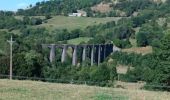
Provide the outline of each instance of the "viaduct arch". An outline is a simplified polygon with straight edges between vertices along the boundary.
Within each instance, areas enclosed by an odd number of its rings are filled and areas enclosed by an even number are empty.
[[[64,63],[67,59],[66,60],[67,56],[67,50],[70,46],[71,47],[73,51],[72,54],[72,65],[75,66],[77,65],[77,58],[78,60],[77,56],[78,48],[82,48],[82,55],[81,53],[82,58],[81,58],[83,63],[86,59],[88,54],[87,55],[87,50],[91,51],[90,52],[89,56],[91,64],[91,66],[93,66],[95,62],[96,63],[99,65],[102,61],[104,61],[105,58],[113,52],[118,51],[120,51],[120,49],[112,44],[81,44],[77,45],[69,44],[42,44],[43,47],[48,47],[50,49],[50,53],[49,58],[50,62],[56,61],[55,60],[56,55],[55,53],[56,49],[62,49],[61,60],[62,63]]]

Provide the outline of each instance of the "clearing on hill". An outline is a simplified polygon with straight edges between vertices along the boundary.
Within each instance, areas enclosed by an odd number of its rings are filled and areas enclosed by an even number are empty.
[[[77,29],[83,29],[87,27],[88,26],[97,25],[101,23],[105,23],[111,21],[117,21],[122,17],[113,17],[99,18],[83,17],[74,17],[58,16],[53,16],[53,18],[49,19],[47,22],[37,26],[38,27],[44,27],[51,31],[57,29],[66,29],[70,30]]]
[[[146,46],[148,47],[134,47],[126,49],[121,50],[124,52],[132,53],[136,53],[144,55],[149,53],[153,53],[151,52],[153,51],[151,46]]]
[[[98,12],[98,11],[102,13],[110,12],[112,8],[111,8],[109,3],[101,3],[93,7],[91,7],[92,10]]]

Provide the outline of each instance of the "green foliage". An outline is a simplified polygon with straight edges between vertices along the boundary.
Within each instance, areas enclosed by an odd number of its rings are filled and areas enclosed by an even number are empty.
[[[60,63],[51,66],[48,66],[44,67],[43,73],[44,73],[45,78],[66,80],[70,81],[73,80],[79,82],[88,82],[86,83],[92,85],[107,86],[112,86],[113,82],[117,77],[116,69],[115,64],[111,64],[111,65],[105,63],[98,66],[94,66],[90,67],[82,66],[80,67],[70,66],[66,64],[58,64]]]
[[[145,0],[122,0],[121,3],[118,4],[114,6],[113,7],[117,9],[122,10],[126,12],[127,16],[129,16],[135,12],[136,11],[145,9],[154,5],[151,1]]]
[[[51,19],[52,18],[50,14],[48,14],[46,15],[45,16],[46,21],[47,19]]]
[[[127,65],[136,67],[135,66],[139,64],[140,64],[142,58],[141,54],[129,53],[131,54],[129,54],[125,52],[116,52],[111,56],[114,60],[115,58],[116,60],[119,64]]]
[[[140,46],[145,46],[154,44],[156,44],[152,42],[154,41],[155,43],[156,40],[160,40],[161,39],[163,35],[163,31],[162,27],[161,27],[156,23],[150,23],[152,24],[147,24],[143,25],[139,31],[139,32],[136,37],[137,41],[137,45]]]
[[[85,29],[85,34],[83,35],[93,37],[98,34],[106,34],[110,32],[111,30],[111,33],[113,29],[116,25],[115,21],[109,21],[111,22],[107,22],[106,24],[101,24],[97,25],[89,26]]]
[[[170,35],[168,34],[164,36],[157,45],[158,46],[154,47],[154,53],[152,54],[143,55],[133,54],[135,53],[130,54],[121,52],[120,53],[116,53],[113,55],[112,56],[113,59],[118,60],[116,61],[120,64],[132,66],[135,69],[128,69],[128,70],[127,74],[122,78],[126,81],[130,81],[134,82],[139,81],[146,81],[148,85],[149,84],[155,84],[159,85],[168,86],[170,85],[169,78],[170,80],[170,74],[169,76],[170,70],[170,50]],[[161,89],[165,89],[167,88],[163,88]]]
[[[18,10],[17,14],[20,15],[44,15],[48,14],[59,15],[69,15],[67,14],[75,12],[80,9],[84,9],[86,10],[87,8],[91,8],[90,7],[99,3],[104,0],[68,0],[70,1],[66,0],[52,0],[50,1],[45,1],[47,2],[41,1],[43,2],[37,2],[36,5],[37,6],[35,6],[30,9],[25,10],[21,9]]]
[[[145,33],[140,32],[138,33],[136,39],[137,37],[137,45],[140,46],[145,46],[149,45],[147,38],[147,34]]]
[[[131,53],[130,54],[121,52],[119,53],[117,53],[112,56],[112,58],[116,59],[119,64],[127,65],[133,67],[133,69],[130,68],[129,67],[127,72],[126,75],[121,75],[121,77],[120,79],[124,80],[122,81],[134,82],[141,81],[145,81],[149,83],[151,83],[153,80],[153,76],[155,76],[156,72],[154,72],[155,69],[158,64],[157,60],[155,59],[155,55],[151,54],[143,55],[143,56],[139,54]]]
[[[121,0],[121,2],[116,5],[111,5],[112,9],[111,12],[106,13],[96,12],[93,11],[89,8],[100,3],[103,1],[110,2],[110,0],[53,0],[45,2],[38,2],[35,6],[25,10],[19,9],[16,15],[24,15],[23,20],[18,19],[14,17],[14,13],[8,12],[0,11],[0,29],[5,29],[6,32],[0,32],[0,73],[5,74],[9,74],[9,57],[7,51],[9,50],[8,46],[6,42],[12,34],[16,42],[15,42],[14,46],[14,71],[13,69],[14,75],[33,77],[43,77],[47,78],[67,80],[65,83],[67,83],[71,80],[81,81],[85,81],[89,84],[94,85],[92,84],[103,86],[110,86],[117,77],[116,68],[115,69],[116,64],[104,63],[98,66],[89,67],[89,59],[85,65],[81,65],[78,67],[69,66],[71,63],[71,59],[72,58],[68,57],[68,61],[65,65],[57,62],[61,59],[60,55],[56,55],[56,63],[49,64],[49,49],[43,49],[41,45],[43,43],[49,44],[52,43],[67,43],[67,40],[73,39],[81,37],[86,37],[92,39],[88,41],[88,43],[99,44],[109,43],[113,42],[117,46],[121,48],[127,48],[131,47],[129,40],[129,38],[135,38],[136,34],[137,46],[145,46],[149,45],[153,46],[154,50],[154,54],[141,55],[141,54],[117,52],[110,56],[119,63],[125,65],[132,66],[134,69],[129,68],[127,74],[123,76],[124,80],[133,82],[140,81],[145,81],[149,84],[153,84],[170,85],[169,78],[170,80],[170,62],[170,34],[164,36],[163,30],[168,29],[168,23],[160,27],[156,22],[157,18],[168,16],[169,10],[169,1],[167,0],[167,3],[156,5],[150,1],[146,0]],[[44,28],[38,28],[33,25],[38,25],[49,22],[52,15],[68,15],[68,13],[72,13],[81,9],[87,12],[88,16],[104,17],[109,16],[118,16],[116,11],[119,10],[126,12],[126,16],[131,16],[134,12],[138,12],[138,15],[130,18],[123,18],[117,22],[113,21],[108,22],[104,24],[89,26],[83,30],[78,28],[71,31],[64,29],[57,29],[53,31],[49,31]],[[8,31],[12,31],[16,29],[22,33],[20,34],[16,34],[8,33]],[[29,17],[35,15],[44,15],[45,19],[34,17]],[[141,27],[138,33],[135,34],[134,28],[138,28],[136,27]],[[62,50],[57,50],[56,53],[60,54]],[[81,51],[80,49],[77,56],[80,56]],[[95,83],[90,83],[89,81],[93,81]],[[84,20],[80,18],[79,20]],[[95,21],[92,23],[96,23]],[[89,20],[92,21],[93,19]]]
[[[38,25],[42,24],[42,20],[39,18],[31,18],[30,23],[32,25]]]
[[[124,40],[114,39],[113,42],[117,47],[122,48],[128,48],[132,47],[132,46],[129,40]]]
[[[26,25],[38,25],[42,24],[42,19],[38,18],[33,18],[35,17],[29,18],[28,16],[24,16],[23,19],[23,24]]]
[[[111,75],[108,74],[109,70],[106,66],[106,65],[103,64],[101,65],[96,69],[97,68],[92,69],[91,74],[90,72],[91,81],[97,82],[101,82],[105,80],[109,80],[111,78],[109,76]]]
[[[24,9],[19,9],[17,13],[19,15],[29,15],[33,16],[42,15],[63,15],[67,16],[69,13],[73,13],[76,12],[81,9],[87,12],[87,16],[94,17],[113,17],[119,16],[122,14],[118,14],[117,11],[118,10],[125,12],[127,14],[124,16],[130,16],[135,12],[142,10],[147,9],[154,7],[156,7],[156,4],[150,1],[146,0],[130,0],[132,1],[126,0],[120,1],[120,3],[116,4],[111,4],[110,7],[112,8],[110,12],[102,13],[98,11],[93,11],[92,12],[91,7],[96,5],[102,2],[107,3],[112,3],[112,0],[70,0],[72,1],[64,0],[50,0],[52,1],[47,1],[37,2],[35,6],[34,6],[29,9],[23,10]]]
[[[14,14],[14,12],[10,11],[0,11],[0,16],[13,16]]]
[[[157,14],[155,13],[158,13],[153,11],[147,10],[143,10],[145,11],[141,12],[141,14],[136,17],[132,17],[132,20],[131,18],[133,25],[133,27],[138,27],[143,26],[141,25],[147,22],[152,18],[154,18]]]
[[[89,40],[88,44],[89,43],[96,44],[100,44],[98,43],[102,44],[106,43],[106,39],[102,36],[98,35],[100,36],[98,36],[93,39]]]
[[[28,16],[24,16],[23,19],[23,24],[25,25],[30,24],[30,18]]]
[[[70,82],[70,80],[85,81],[87,81],[87,84],[105,86],[111,86],[117,75],[115,67],[115,64],[110,65],[106,64],[103,64],[99,66],[87,67],[85,67],[90,65],[84,65],[79,67],[71,66],[71,60],[68,56],[68,61],[65,65],[57,62],[61,60],[60,54],[56,56],[56,60],[54,64],[49,64],[48,61],[49,54],[49,50],[47,49],[42,50],[41,44],[44,43],[59,43],[58,41],[68,40],[67,39],[79,37],[79,34],[84,34],[80,32],[82,31],[78,29],[77,29],[70,32],[66,30],[58,30],[54,31],[57,33],[49,34],[48,34],[46,29],[42,28],[35,29],[31,28],[24,28],[21,30],[22,34],[18,35],[13,35],[13,36],[15,40],[14,52],[13,59],[14,57],[13,67],[13,71],[14,75],[18,76],[37,77],[42,77],[54,79],[59,79],[66,80],[63,82]],[[2,69],[1,73],[6,74],[8,74],[8,68],[7,61],[10,59],[6,57],[0,57],[0,62],[2,66],[0,66],[0,69]],[[97,36],[99,37],[95,39],[97,40],[92,42],[94,43],[98,43],[99,41],[103,43],[105,43],[106,42],[103,36]],[[56,51],[57,54],[61,53],[61,49]],[[11,36],[7,36],[7,37],[3,40],[6,40]],[[91,83],[88,81],[91,81],[95,83]],[[109,27],[109,24],[106,25]],[[78,51],[78,55],[80,54]],[[29,18],[24,18],[27,19]]]
[[[13,28],[11,29],[16,28],[17,28],[22,24],[21,21],[20,21],[16,19],[12,16],[0,16],[0,29],[8,29]]]
[[[0,57],[0,73],[3,74],[8,74],[9,72],[9,66],[8,68],[9,64],[9,57],[1,56]]]
[[[116,27],[115,27],[113,35],[114,38],[122,39],[126,39],[129,38],[133,33],[134,35],[134,30],[133,32],[132,27],[129,26],[124,24],[125,25],[120,25]]]
[[[163,83],[167,85],[170,85],[169,78],[170,78],[169,74],[170,70],[170,62],[169,64],[170,60],[170,43],[169,45],[170,41],[170,34],[166,34],[168,35],[165,35],[163,39],[161,41],[159,48],[156,47],[155,49],[156,49],[155,53],[156,57],[159,62],[157,66],[157,69],[155,69],[155,72],[159,73],[155,76],[157,77],[154,77],[154,82],[161,83]]]
[[[79,29],[72,30],[70,33],[67,29],[62,29],[64,30],[57,30],[53,31],[53,35],[54,34],[56,35],[54,36],[57,41],[69,40],[72,39],[80,37],[80,34],[82,34],[82,31]]]
[[[14,57],[15,61],[14,62],[14,74],[16,77],[16,75],[20,76],[35,77],[40,77],[41,75],[41,67],[43,66],[41,66],[43,62],[42,55],[35,52],[35,51],[31,51],[27,53],[25,53],[15,54]]]

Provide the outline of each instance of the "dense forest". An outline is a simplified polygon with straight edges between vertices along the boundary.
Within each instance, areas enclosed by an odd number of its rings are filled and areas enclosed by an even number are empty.
[[[166,86],[170,86],[170,74],[169,76],[170,68],[170,58],[170,34],[169,30],[170,16],[170,6],[169,8],[170,1],[168,0],[164,3],[153,2],[150,0],[119,0],[119,3],[116,4],[112,3],[111,4],[112,0],[53,0],[44,2],[39,2],[34,6],[30,5],[28,9],[19,9],[16,13],[9,11],[0,11],[0,74],[7,75],[9,74],[9,53],[6,51],[9,51],[9,46],[6,42],[10,37],[12,35],[15,41],[14,45],[13,54],[14,61],[13,62],[14,67],[13,72],[15,76],[38,77],[49,79],[75,80],[80,81],[84,81],[95,82],[90,84],[94,84],[102,86],[111,86],[118,77],[118,73],[116,71],[116,66],[120,64],[133,67],[133,70],[129,69],[125,75],[121,75],[121,80],[131,82],[144,81],[148,84],[153,84]],[[130,48],[134,46],[130,40],[135,38],[137,47],[143,47],[150,46],[153,48],[153,52],[149,54],[142,55],[142,54],[122,52],[117,52],[111,55],[99,66],[95,65],[90,68],[90,62],[88,59],[85,66],[81,65],[77,67],[78,66],[71,66],[71,59],[68,55],[68,61],[65,63],[57,63],[62,59],[57,55],[56,60],[54,63],[49,63],[48,54],[49,50],[47,49],[44,50],[41,45],[43,43],[56,43],[60,44],[63,43],[67,43],[71,39],[79,38],[80,37],[88,37],[92,38],[86,43],[91,43],[95,44],[100,43],[112,43],[121,49]],[[82,10],[86,11],[88,15],[87,17],[120,17],[120,20],[116,21],[111,21],[95,25],[88,26],[84,29],[80,29],[68,30],[67,28],[63,29],[57,29],[50,31],[45,27],[36,27],[48,22],[48,20],[58,15],[62,16],[66,16],[70,13],[76,12],[78,10]],[[105,13],[97,12],[92,10],[91,7],[101,3],[101,2],[110,4],[111,10]],[[120,11],[126,13],[123,17],[116,11]],[[61,50],[57,50],[56,53],[62,52]],[[113,60],[112,62],[109,62],[109,58]],[[160,22],[159,19],[166,19]],[[17,16],[22,16],[22,18],[17,18]],[[44,16],[44,18],[38,17],[36,16]],[[19,32],[17,35],[15,31]],[[138,15],[134,15],[135,12]]]

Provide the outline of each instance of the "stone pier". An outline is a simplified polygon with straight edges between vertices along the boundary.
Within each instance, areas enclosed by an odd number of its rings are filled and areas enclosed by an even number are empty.
[[[71,65],[76,66],[77,62],[77,48],[76,44],[73,48],[72,63],[73,64]]]
[[[67,50],[70,46],[71,47],[73,52],[72,53],[72,65],[75,66],[77,65],[78,61],[78,51],[80,54],[79,48],[82,48],[82,52],[81,56],[82,62],[85,62],[87,57],[88,58],[90,59],[90,63],[92,67],[95,63],[98,65],[103,61],[104,61],[105,58],[113,52],[119,51],[121,50],[112,44],[82,44],[78,45],[66,44],[44,44],[41,46],[46,47],[48,47],[50,50],[49,60],[50,62],[54,62],[55,61],[56,53],[55,55],[56,49],[62,49],[61,60],[62,64],[63,63],[67,61],[66,57],[67,59]]]
[[[94,64],[94,44],[91,48],[91,66],[95,65]]]
[[[87,46],[85,46],[87,45],[83,46],[83,50],[82,59],[83,63],[86,59],[86,50]]]
[[[50,53],[50,58],[49,56],[50,62],[56,61],[55,60],[55,51],[56,47],[55,44],[51,44],[53,45],[49,46],[50,50],[51,48]]]
[[[101,45],[98,45],[98,66],[100,64],[101,60]]]
[[[62,63],[66,61],[67,49],[67,45],[63,45],[62,51],[62,55],[61,60]]]

